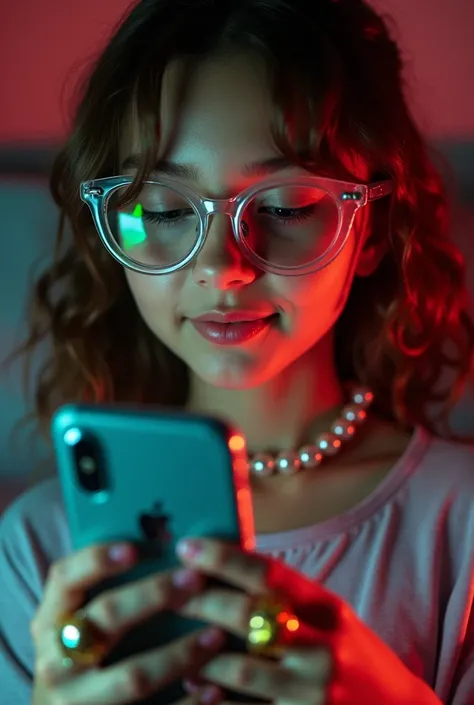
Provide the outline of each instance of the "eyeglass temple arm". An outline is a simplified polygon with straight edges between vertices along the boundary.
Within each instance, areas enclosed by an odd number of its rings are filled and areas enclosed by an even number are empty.
[[[377,200],[390,194],[393,190],[393,181],[389,180],[371,184],[368,188],[368,202],[372,201]]]

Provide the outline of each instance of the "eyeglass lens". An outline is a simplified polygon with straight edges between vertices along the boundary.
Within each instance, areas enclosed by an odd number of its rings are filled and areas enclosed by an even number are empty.
[[[241,237],[254,254],[269,264],[285,266],[300,266],[310,264],[325,254],[336,236],[339,222],[339,210],[334,196],[319,187],[286,185],[258,191],[247,203],[241,215],[240,224]],[[201,229],[200,217],[194,205],[182,194],[166,185],[146,183],[135,200],[122,205],[126,186],[114,192],[108,202],[106,218],[111,234],[125,255],[137,263],[158,268],[179,264],[190,254],[197,242]]]

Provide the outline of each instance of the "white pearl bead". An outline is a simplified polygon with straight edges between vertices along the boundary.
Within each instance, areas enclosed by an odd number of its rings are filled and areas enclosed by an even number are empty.
[[[301,463],[304,468],[312,468],[316,467],[320,464],[323,459],[323,455],[320,451],[318,447],[314,445],[307,445],[299,450],[299,456]]]
[[[366,420],[367,415],[366,411],[356,404],[350,404],[345,406],[342,412],[342,417],[347,420],[357,425],[362,423]]]
[[[346,419],[337,419],[333,424],[331,428],[331,432],[335,434],[339,438],[343,440],[350,440],[354,435],[356,431],[355,425]]]
[[[316,444],[322,454],[328,456],[332,456],[336,454],[339,450],[342,444],[340,439],[331,433],[321,433],[316,440]]]
[[[252,459],[250,463],[250,469],[253,474],[261,477],[265,477],[269,476],[273,474],[275,470],[275,462],[273,458],[270,454],[262,453],[257,453]]]
[[[278,454],[275,461],[276,467],[278,472],[282,474],[294,474],[300,470],[301,466],[301,461],[298,455],[295,451],[289,450],[288,451],[284,451]]]
[[[352,390],[351,398],[353,403],[359,406],[364,409],[368,408],[373,401],[374,397],[373,393],[369,389],[365,387],[357,387]]]

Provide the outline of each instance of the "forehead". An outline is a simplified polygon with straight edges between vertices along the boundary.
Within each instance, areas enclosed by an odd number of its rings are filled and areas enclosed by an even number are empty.
[[[242,55],[210,58],[194,66],[183,60],[175,60],[168,65],[165,71],[157,115],[160,133],[160,156],[179,158],[181,153],[193,151],[193,160],[202,160],[223,152],[227,158],[236,158],[245,150],[245,159],[251,152],[275,152],[270,127],[272,112],[271,84],[268,70],[262,59],[249,53]],[[139,151],[138,127],[140,119],[133,107],[122,138],[121,149],[122,154]]]
[[[187,164],[195,164],[203,174],[209,190],[221,191],[223,181],[237,182],[236,174],[243,172],[242,165],[282,155],[273,139],[271,127],[276,116],[273,95],[273,77],[269,67],[263,58],[252,52],[232,55],[221,55],[198,61],[176,59],[169,63],[164,72],[161,94],[153,107],[156,112],[156,126],[159,137],[156,158]],[[133,104],[121,138],[119,158],[121,162],[131,154],[141,154],[138,126],[140,119]],[[369,180],[369,167],[357,150],[344,149],[337,157],[349,174],[363,181]],[[306,153],[308,135],[303,135],[293,146],[297,152]],[[293,104],[289,114],[294,124],[298,122],[297,104]],[[312,162],[319,163],[319,156],[313,153]],[[318,126],[311,125],[313,132],[318,135]]]

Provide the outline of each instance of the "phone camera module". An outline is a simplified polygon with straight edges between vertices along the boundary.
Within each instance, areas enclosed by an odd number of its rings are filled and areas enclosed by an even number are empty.
[[[65,442],[72,450],[76,472],[81,487],[88,492],[94,493],[105,490],[107,485],[102,454],[98,443],[91,435],[86,435],[78,429],[74,428],[67,431],[65,435]]]

